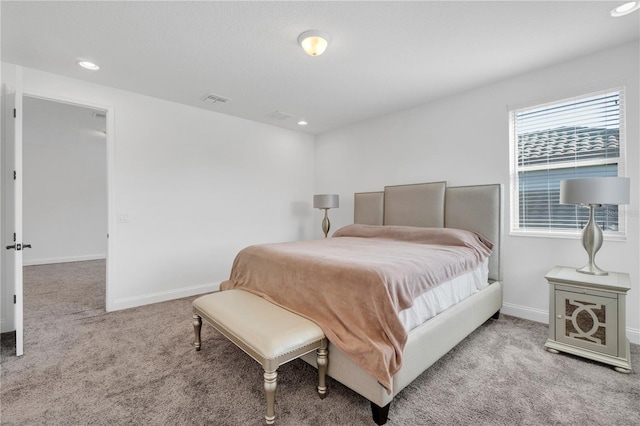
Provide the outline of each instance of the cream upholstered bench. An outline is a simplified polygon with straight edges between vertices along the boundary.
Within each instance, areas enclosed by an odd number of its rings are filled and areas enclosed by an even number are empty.
[[[277,383],[277,367],[316,349],[319,379],[318,392],[321,398],[326,397],[326,373],[328,362],[327,341],[321,329],[313,322],[276,305],[254,294],[241,290],[234,289],[209,294],[198,298],[193,302],[195,341],[195,348],[198,352],[201,347],[200,331],[203,319],[263,366],[264,372],[264,384],[267,406],[265,418],[267,424],[273,424],[275,420],[275,394]]]

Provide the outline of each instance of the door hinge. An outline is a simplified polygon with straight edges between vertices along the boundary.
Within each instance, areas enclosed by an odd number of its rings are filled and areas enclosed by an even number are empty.
[[[15,294],[13,296],[13,303],[16,304],[17,302],[17,298]]]
[[[16,118],[17,118],[17,111],[15,107],[13,110],[13,117]]]
[[[13,241],[15,244],[16,240],[16,234],[14,231],[13,236]]]
[[[17,173],[14,169],[13,175],[13,179],[16,180],[17,178]]]

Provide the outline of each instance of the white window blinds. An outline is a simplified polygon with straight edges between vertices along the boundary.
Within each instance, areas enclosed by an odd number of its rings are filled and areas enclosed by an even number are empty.
[[[511,214],[512,232],[540,234],[576,232],[582,229],[588,218],[588,209],[577,206],[559,204],[560,180],[599,176],[623,176],[624,156],[624,94],[622,88],[606,91],[510,112],[511,148],[512,155]],[[624,220],[617,206],[605,206],[596,210],[596,219],[606,233],[624,234]]]

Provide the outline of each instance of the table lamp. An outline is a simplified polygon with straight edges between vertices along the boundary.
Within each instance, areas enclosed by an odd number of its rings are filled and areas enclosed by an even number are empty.
[[[322,223],[322,229],[324,233],[325,238],[327,238],[330,227],[330,222],[328,216],[328,209],[333,208],[339,208],[339,195],[335,194],[318,194],[313,196],[313,208],[324,209],[324,217]]]
[[[622,177],[598,177],[594,178],[587,178],[562,180],[560,184],[560,204],[576,204],[590,209],[588,222],[583,229],[582,238],[582,244],[587,252],[589,259],[587,265],[576,270],[582,273],[594,275],[608,275],[608,272],[601,269],[595,264],[595,255],[602,245],[603,241],[603,234],[602,230],[595,220],[595,208],[607,204],[617,205],[629,203],[630,191],[630,179]]]

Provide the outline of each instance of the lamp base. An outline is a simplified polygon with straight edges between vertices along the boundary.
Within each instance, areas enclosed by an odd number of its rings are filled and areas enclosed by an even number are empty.
[[[608,275],[608,272],[601,269],[598,266],[594,264],[588,264],[584,266],[585,267],[575,269],[577,272],[591,275],[600,276],[604,276]]]
[[[326,238],[328,237],[328,233],[330,229],[330,222],[328,216],[328,208],[323,208],[324,212],[324,217],[322,223],[322,228],[324,235],[325,239]]]
[[[576,269],[577,272],[591,275],[602,276],[608,275],[608,272],[601,269],[595,264],[595,256],[597,252],[601,247],[604,239],[602,230],[595,220],[595,208],[601,205],[590,204],[589,220],[584,229],[583,228],[582,242],[583,246],[587,252],[589,259],[587,264],[581,268]]]

